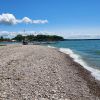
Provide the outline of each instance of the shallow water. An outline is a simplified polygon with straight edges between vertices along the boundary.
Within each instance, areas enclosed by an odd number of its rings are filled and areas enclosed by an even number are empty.
[[[11,44],[21,44],[21,42],[0,42],[0,45],[4,45]]]
[[[72,52],[76,52],[75,53],[80,55],[84,61],[85,61],[90,65],[93,67],[95,67],[99,69],[100,69],[100,40],[73,40],[69,41],[61,41],[55,44],[50,45],[53,46],[60,48],[68,48],[72,50],[74,51]]]
[[[50,46],[53,46],[59,48],[60,50],[61,51],[67,54],[68,54],[73,58],[74,58],[75,61],[79,63],[87,69],[92,72],[92,76],[93,75],[98,79],[100,80],[100,40],[72,40],[68,41],[69,40],[65,41],[61,41],[55,44],[51,44]]]

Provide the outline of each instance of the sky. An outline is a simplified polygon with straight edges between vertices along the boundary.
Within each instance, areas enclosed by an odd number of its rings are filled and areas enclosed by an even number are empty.
[[[66,38],[100,38],[100,0],[0,0],[0,34],[7,36],[5,35],[13,36],[17,34],[18,33],[23,32],[24,28],[26,30],[27,34],[30,33],[34,32],[49,34],[55,34],[60,35]]]

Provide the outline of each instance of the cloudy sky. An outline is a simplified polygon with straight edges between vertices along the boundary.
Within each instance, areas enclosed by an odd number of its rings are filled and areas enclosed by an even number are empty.
[[[100,38],[100,0],[0,0],[0,35],[8,36],[10,37],[14,36],[19,33],[20,33],[25,29],[29,35],[29,33],[34,33],[39,32],[47,34],[56,34],[64,36],[66,38]]]

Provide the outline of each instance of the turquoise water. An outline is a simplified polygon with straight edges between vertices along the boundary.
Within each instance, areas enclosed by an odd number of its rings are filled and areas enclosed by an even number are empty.
[[[21,42],[0,42],[0,45],[4,45],[11,44],[21,44]]]
[[[100,70],[100,40],[71,40],[69,41],[61,41],[55,44],[51,44],[51,46],[54,46],[60,48],[64,48],[68,49],[69,48],[70,49],[76,54],[80,55],[82,57],[80,59],[84,60],[89,66]]]
[[[72,56],[73,60],[81,65],[86,69],[90,71],[92,76],[93,76],[98,80],[100,80],[100,40],[68,40],[70,41],[66,40],[68,41],[61,41],[55,44],[52,44],[49,46],[53,47],[51,46],[59,48],[60,51],[66,54],[69,54],[70,56],[71,58]]]

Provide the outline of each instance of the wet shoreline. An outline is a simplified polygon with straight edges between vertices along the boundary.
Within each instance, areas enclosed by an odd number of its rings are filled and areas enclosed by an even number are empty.
[[[100,82],[96,80],[91,76],[90,72],[85,69],[79,64],[73,61],[73,59],[68,55],[61,52],[56,49],[52,48],[49,48],[45,46],[35,45],[8,45],[0,48],[0,95],[0,99],[3,100],[52,100],[100,100]]]

